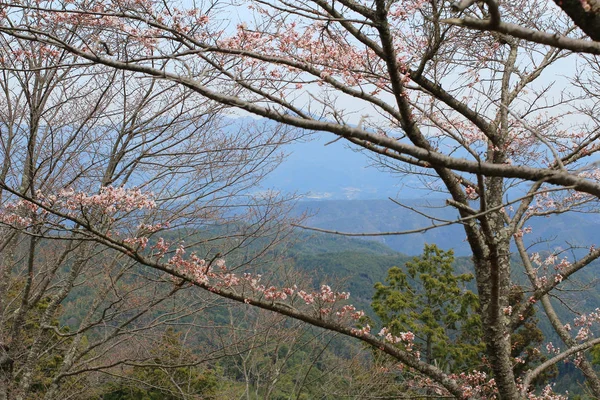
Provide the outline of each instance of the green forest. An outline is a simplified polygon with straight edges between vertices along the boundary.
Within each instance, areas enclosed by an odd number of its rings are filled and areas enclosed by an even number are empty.
[[[393,361],[343,337],[287,320],[267,312],[257,312],[246,307],[219,301],[215,296],[199,299],[186,290],[150,312],[144,319],[163,322],[144,334],[150,349],[142,361],[124,362],[87,377],[67,377],[62,384],[78,398],[115,400],[204,398],[209,399],[247,398],[252,399],[276,399],[401,398],[405,396],[419,396],[420,391],[412,388],[413,373],[400,369]],[[324,282],[336,282],[339,290],[349,290],[354,305],[366,313],[360,322],[368,321],[374,328],[384,327],[395,333],[411,331],[418,337],[414,345],[429,362],[433,362],[454,373],[489,369],[482,360],[485,346],[478,339],[481,326],[476,311],[478,304],[470,259],[427,244],[421,256],[407,256],[377,242],[330,235],[297,232],[283,247],[272,249],[272,257],[286,267],[273,275],[272,280],[282,280],[288,275],[299,274],[316,288]],[[71,334],[79,328],[94,300],[94,292],[83,287],[73,289],[63,302],[43,341],[49,346],[34,373],[31,396],[43,395],[51,384],[51,377],[57,373],[72,341]],[[515,334],[514,343],[521,343],[512,356],[525,361],[515,368],[529,368],[546,360],[547,356],[535,351],[554,334],[546,321],[537,328],[538,316],[533,310]],[[582,376],[572,364],[567,363],[549,371],[545,379],[553,379],[560,390],[569,392],[576,398],[586,399]],[[25,322],[23,343],[27,345],[40,327],[39,318],[47,306],[47,301],[41,301],[30,319]],[[120,285],[133,287],[153,276],[152,271],[136,267]],[[97,341],[103,330],[92,327],[81,337],[81,347]],[[198,301],[211,304],[189,315],[180,312]],[[167,237],[174,240],[177,234],[175,230]],[[199,243],[203,234],[194,234]],[[591,268],[589,279],[595,279]]]

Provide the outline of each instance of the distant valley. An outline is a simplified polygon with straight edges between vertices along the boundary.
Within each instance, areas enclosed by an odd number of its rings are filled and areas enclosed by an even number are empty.
[[[294,193],[301,197],[294,210],[295,215],[306,213],[310,216],[304,224],[313,227],[355,233],[366,233],[413,230],[430,226],[431,220],[408,209],[398,206],[387,198],[394,198],[404,205],[441,220],[434,223],[438,224],[458,218],[457,210],[446,206],[443,194],[422,189],[423,185],[417,176],[403,176],[374,166],[375,162],[364,153],[353,149],[341,140],[335,141],[335,136],[324,133],[314,133],[309,140],[296,141],[283,147],[288,156],[263,182],[262,189],[272,189],[286,193]],[[532,220],[529,225],[533,232],[525,237],[529,244],[538,243],[531,251],[550,251],[567,248],[569,244],[584,247],[580,252],[586,252],[590,245],[600,243],[600,214],[579,214],[572,212],[567,214]],[[445,249],[453,248],[458,256],[469,256],[470,252],[464,232],[458,224],[433,229],[423,233],[407,235],[369,237],[397,251],[409,255],[419,255],[425,243],[434,243]]]

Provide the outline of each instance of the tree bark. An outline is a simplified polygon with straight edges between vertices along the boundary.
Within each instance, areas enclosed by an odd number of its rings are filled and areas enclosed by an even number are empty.
[[[553,0],[571,19],[580,29],[594,41],[600,41],[600,0]]]

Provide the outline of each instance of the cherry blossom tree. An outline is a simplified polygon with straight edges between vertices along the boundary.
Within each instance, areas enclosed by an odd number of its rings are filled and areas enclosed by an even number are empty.
[[[87,64],[67,53],[37,43],[2,37],[0,139],[3,164],[0,179],[0,399],[88,397],[99,391],[105,376],[123,376],[123,368],[170,368],[157,364],[152,349],[161,342],[165,328],[183,321],[192,326],[205,310],[215,307],[215,295],[190,290],[189,286],[140,265],[131,255],[94,243],[94,236],[86,227],[138,249],[154,246],[159,250],[168,240],[179,245],[185,240],[208,260],[215,259],[218,252],[229,259],[233,268],[259,267],[269,262],[268,250],[286,236],[286,227],[280,221],[285,201],[273,195],[252,193],[252,188],[279,162],[278,146],[287,136],[283,129],[249,124],[244,127],[229,126],[221,107],[176,84],[164,82],[145,82],[130,73]],[[84,225],[70,218],[74,212]]]
[[[328,132],[364,149],[398,172],[419,175],[424,188],[444,193],[459,217],[453,221],[436,221],[433,225],[461,223],[471,247],[486,349],[494,379],[480,373],[451,375],[419,359],[411,349],[411,332],[397,336],[372,335],[368,326],[353,326],[361,314],[343,301],[348,295],[325,286],[314,292],[308,288],[265,286],[256,275],[242,275],[230,269],[229,262],[188,253],[184,247],[162,241],[150,247],[141,233],[120,237],[90,221],[85,212],[87,203],[75,209],[67,204],[91,201],[89,188],[64,194],[63,204],[36,197],[36,191],[12,191],[35,216],[43,211],[70,221],[99,243],[126,255],[136,262],[216,294],[361,339],[425,376],[425,383],[453,396],[510,399],[536,398],[530,383],[550,366],[569,358],[582,369],[593,395],[600,398],[600,381],[588,362],[584,352],[599,341],[591,336],[597,315],[582,313],[573,321],[561,320],[549,299],[567,281],[600,256],[600,250],[589,242],[584,252],[569,260],[552,251],[546,254],[526,248],[529,219],[568,212],[593,211],[600,194],[600,177],[595,156],[599,148],[598,94],[598,5],[596,0],[549,2],[516,1],[499,4],[493,0],[476,2],[353,0],[241,1],[224,8],[210,2],[187,9],[152,0],[73,0],[62,2],[3,2],[0,32],[17,40],[37,43],[49,52],[68,53],[76,61],[130,72],[141,81],[184,88],[213,101],[293,127]],[[564,345],[561,351],[550,345],[550,359],[522,376],[514,375],[510,337],[519,320],[539,301]],[[509,303],[518,270],[530,279],[519,304]],[[4,218],[10,223],[32,223],[27,219],[8,209]],[[521,266],[511,264],[511,246],[516,246]],[[539,396],[555,399],[547,387]],[[103,211],[119,211],[104,203]],[[231,21],[231,15],[245,15],[238,21]],[[15,56],[28,59],[31,53],[22,53]]]

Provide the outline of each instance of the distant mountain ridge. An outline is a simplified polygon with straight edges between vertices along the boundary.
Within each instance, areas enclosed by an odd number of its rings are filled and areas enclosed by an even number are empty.
[[[432,226],[432,221],[407,208],[402,207],[389,200],[327,200],[325,201],[302,201],[297,204],[294,211],[297,216],[303,212],[311,215],[304,224],[311,227],[356,233],[366,233],[413,230]],[[587,252],[590,245],[600,242],[600,214],[584,214],[570,213],[541,218],[532,219],[528,226],[532,227],[532,233],[525,236],[526,244],[539,243],[531,251],[549,251],[566,248],[570,245],[581,246],[581,252]],[[470,251],[464,231],[458,223],[450,226],[438,227],[425,232],[406,235],[363,237],[363,239],[375,240],[388,246],[395,251],[410,255],[419,255],[425,243],[434,243],[444,249],[454,249],[456,256],[470,256]],[[406,199],[398,202],[439,219],[435,224],[441,224],[441,220],[456,220],[459,216],[455,209],[446,205],[443,199]]]
[[[297,193],[302,199],[295,208],[296,215],[306,212],[313,216],[306,221],[306,225],[314,227],[354,233],[367,232],[408,231],[431,226],[432,220],[395,204],[386,198],[400,199],[400,203],[418,210],[439,219],[433,222],[438,225],[458,219],[457,210],[446,205],[442,194],[423,187],[418,175],[395,174],[389,170],[378,169],[368,153],[359,151],[334,135],[321,132],[313,132],[304,139],[294,141],[281,147],[282,152],[288,153],[287,158],[265,178],[258,190],[272,189],[284,193]],[[600,213],[580,214],[570,213],[532,220],[527,224],[534,232],[525,236],[526,244],[538,243],[531,251],[550,251],[566,248],[571,245],[582,246],[581,253],[586,252],[592,244],[600,244]],[[410,255],[419,255],[425,243],[434,243],[444,249],[454,249],[457,256],[470,256],[470,251],[464,231],[460,225],[456,224],[409,235],[369,237],[395,250]],[[512,189],[513,198],[523,195],[518,187]],[[235,121],[242,125],[256,120],[243,118]],[[269,121],[257,120],[261,123],[271,124]]]

